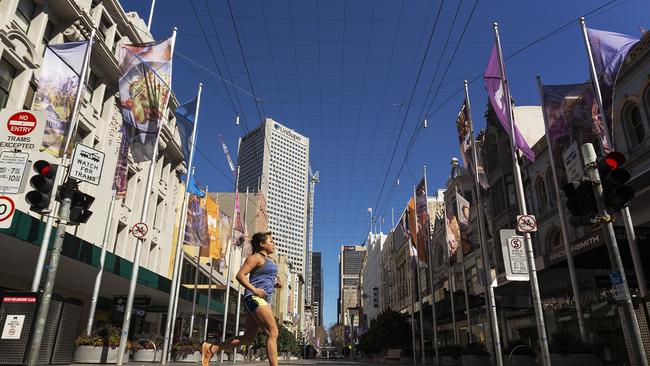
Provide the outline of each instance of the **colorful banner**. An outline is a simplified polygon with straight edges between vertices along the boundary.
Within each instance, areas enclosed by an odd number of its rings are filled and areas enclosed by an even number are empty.
[[[183,244],[202,247],[208,247],[210,243],[208,228],[208,220],[205,208],[204,200],[194,195],[190,195],[187,210],[187,217],[185,231],[185,235]]]
[[[457,191],[456,196],[456,217],[458,221],[459,232],[460,242],[462,245],[464,255],[468,255],[470,253],[475,249],[478,249],[479,245],[476,241],[472,240],[469,234],[469,227],[471,222],[470,217],[470,203],[461,195]]]
[[[142,45],[122,45],[120,49],[119,63],[120,75],[119,84],[121,110],[134,161],[139,162],[151,160],[161,124],[168,101],[170,92],[172,65],[172,48],[173,38],[161,42]]]
[[[429,220],[427,202],[427,198],[426,183],[424,179],[422,179],[416,188],[415,207],[416,221],[416,228],[417,234],[415,242],[417,251],[417,256],[421,262],[426,263],[426,247],[428,242],[429,228]]]
[[[218,228],[219,236],[221,244],[221,248],[220,261],[224,261],[226,257],[228,248],[228,244],[230,243],[230,237],[232,221],[230,217],[226,214],[219,210],[219,217]],[[221,265],[220,268],[221,269],[225,268],[225,265]]]
[[[121,139],[117,159],[113,183],[113,188],[116,192],[116,199],[122,199],[126,197],[128,184],[128,161],[129,145],[123,125],[119,132],[121,137]]]
[[[219,224],[220,216],[219,205],[211,196],[207,195],[205,201],[205,208],[207,217],[207,221],[209,238],[209,248],[201,248],[200,256],[218,260],[221,258],[221,251],[222,249],[221,238],[219,230]]]
[[[631,48],[640,40],[627,35],[611,32],[587,28],[587,32],[596,71],[599,82],[604,111],[606,116],[608,129],[612,138],[614,133],[613,122],[613,97],[616,80],[621,66]],[[601,136],[601,140],[606,151],[611,151],[612,149],[604,132]]]
[[[466,99],[462,105],[457,118],[456,123],[458,134],[458,138],[461,155],[463,159],[464,165],[474,175],[476,170],[475,165],[478,169],[479,185],[486,190],[489,188],[488,180],[484,170],[480,155],[477,151],[479,162],[474,162],[472,147],[477,145],[472,141],[473,137],[471,134],[471,122],[468,114],[467,101]]]
[[[598,141],[604,134],[598,106],[594,98],[592,86],[588,83],[581,84],[551,85],[542,85],[543,101],[543,110],[545,114],[546,126],[551,153],[556,169],[559,188],[567,183],[563,154],[575,142],[579,147],[586,143],[592,143],[598,149]]]
[[[445,226],[446,240],[448,248],[448,253],[449,265],[453,265],[455,263],[458,249],[461,243],[461,238],[459,225],[457,217],[455,214],[455,203],[452,198],[446,203],[444,212],[445,216]]]
[[[46,47],[45,53],[39,79],[39,85],[35,94],[34,109],[47,111],[47,119],[41,151],[45,151],[57,157],[62,155],[66,136],[72,117],[76,97],[80,84],[79,80],[82,72],[84,58],[88,45],[88,41],[82,42],[70,42]]]
[[[498,119],[508,134],[511,135],[511,129],[510,121],[507,117],[509,108],[507,108],[509,101],[506,100],[508,94],[507,91],[508,86],[507,81],[503,82],[503,77],[501,74],[501,66],[496,45],[493,48],[484,76],[485,83],[491,105]],[[513,121],[515,137],[511,136],[514,140],[516,147],[521,150],[524,155],[531,161],[535,161],[535,154],[524,139],[517,126],[515,121]]]
[[[235,217],[234,224],[235,226],[233,232],[233,245],[238,247],[243,245],[245,241],[245,229],[242,220],[240,208],[239,192],[237,190],[235,193]]]
[[[186,165],[189,165],[189,158],[194,147],[194,143],[192,140],[192,135],[195,119],[195,115],[197,103],[197,98],[195,97],[194,99],[180,106],[175,110],[176,120],[176,124],[181,138],[180,138]],[[197,131],[197,136],[195,136],[195,141],[198,137],[198,129]]]

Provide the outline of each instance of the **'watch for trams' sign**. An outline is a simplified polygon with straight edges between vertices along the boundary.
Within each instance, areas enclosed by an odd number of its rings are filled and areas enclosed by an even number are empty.
[[[23,151],[40,149],[42,145],[43,136],[47,120],[45,111],[20,110],[12,109],[4,109],[0,111],[0,150],[19,150]]]
[[[77,144],[75,149],[70,167],[70,172],[69,176],[74,179],[87,182],[95,185],[99,185],[104,159],[104,153],[81,144]]]

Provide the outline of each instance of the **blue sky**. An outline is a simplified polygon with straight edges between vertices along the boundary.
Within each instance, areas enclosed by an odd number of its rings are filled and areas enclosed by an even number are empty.
[[[603,5],[607,5],[587,18],[588,26],[639,36],[639,28],[649,24],[647,0],[537,1],[480,1],[469,20],[475,0],[444,2],[421,72],[420,68],[440,2],[420,0],[293,0],[231,0],[233,18],[226,0],[157,0],[152,29],[157,40],[169,37],[172,27],[178,27],[172,86],[180,102],[193,98],[199,81],[204,83],[199,126],[197,177],[213,191],[232,191],[233,183],[217,137],[222,134],[233,151],[237,139],[260,122],[260,117],[270,117],[311,138],[311,165],[320,172],[320,182],[316,189],[314,250],[323,252],[324,282],[324,324],[329,325],[336,321],[338,251],[341,245],[362,244],[369,228],[367,207],[374,207],[377,215],[385,216],[384,232],[389,228],[391,207],[401,211],[422,173],[422,166],[427,166],[430,191],[445,184],[451,156],[459,156],[454,123],[462,98],[462,80],[477,78],[469,85],[476,131],[484,126],[483,114],[487,100],[481,76],[493,43],[491,22],[498,21],[505,57],[526,48],[506,62],[512,95],[518,105],[539,104],[535,76],[539,74],[546,83],[573,83],[587,80],[586,56],[576,18]],[[137,11],[145,20],[149,13],[150,0],[122,0],[125,11]],[[527,48],[530,43],[575,19],[571,26]],[[420,130],[413,144],[411,137],[426,116],[429,128]],[[412,144],[412,151],[405,161],[406,149]],[[237,126],[234,121],[238,114],[242,122]],[[465,35],[459,39],[469,19]]]

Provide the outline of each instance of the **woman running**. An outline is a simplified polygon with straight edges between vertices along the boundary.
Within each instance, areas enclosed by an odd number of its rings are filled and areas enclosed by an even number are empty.
[[[277,342],[278,330],[270,304],[275,286],[281,289],[282,285],[277,276],[278,267],[274,260],[268,256],[274,252],[274,244],[271,232],[257,232],[251,239],[253,254],[247,257],[236,276],[240,284],[245,287],[244,298],[244,305],[246,312],[244,335],[231,338],[222,343],[208,343],[207,341],[202,344],[202,366],[208,366],[213,355],[220,351],[231,349],[244,344],[248,345],[252,343],[259,329],[263,329],[267,334],[267,354],[270,366],[278,366]]]

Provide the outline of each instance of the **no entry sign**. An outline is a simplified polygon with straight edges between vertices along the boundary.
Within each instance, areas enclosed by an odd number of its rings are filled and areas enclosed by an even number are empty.
[[[46,113],[43,111],[19,110],[5,109],[0,112],[0,150],[38,150],[41,146],[46,123]]]

